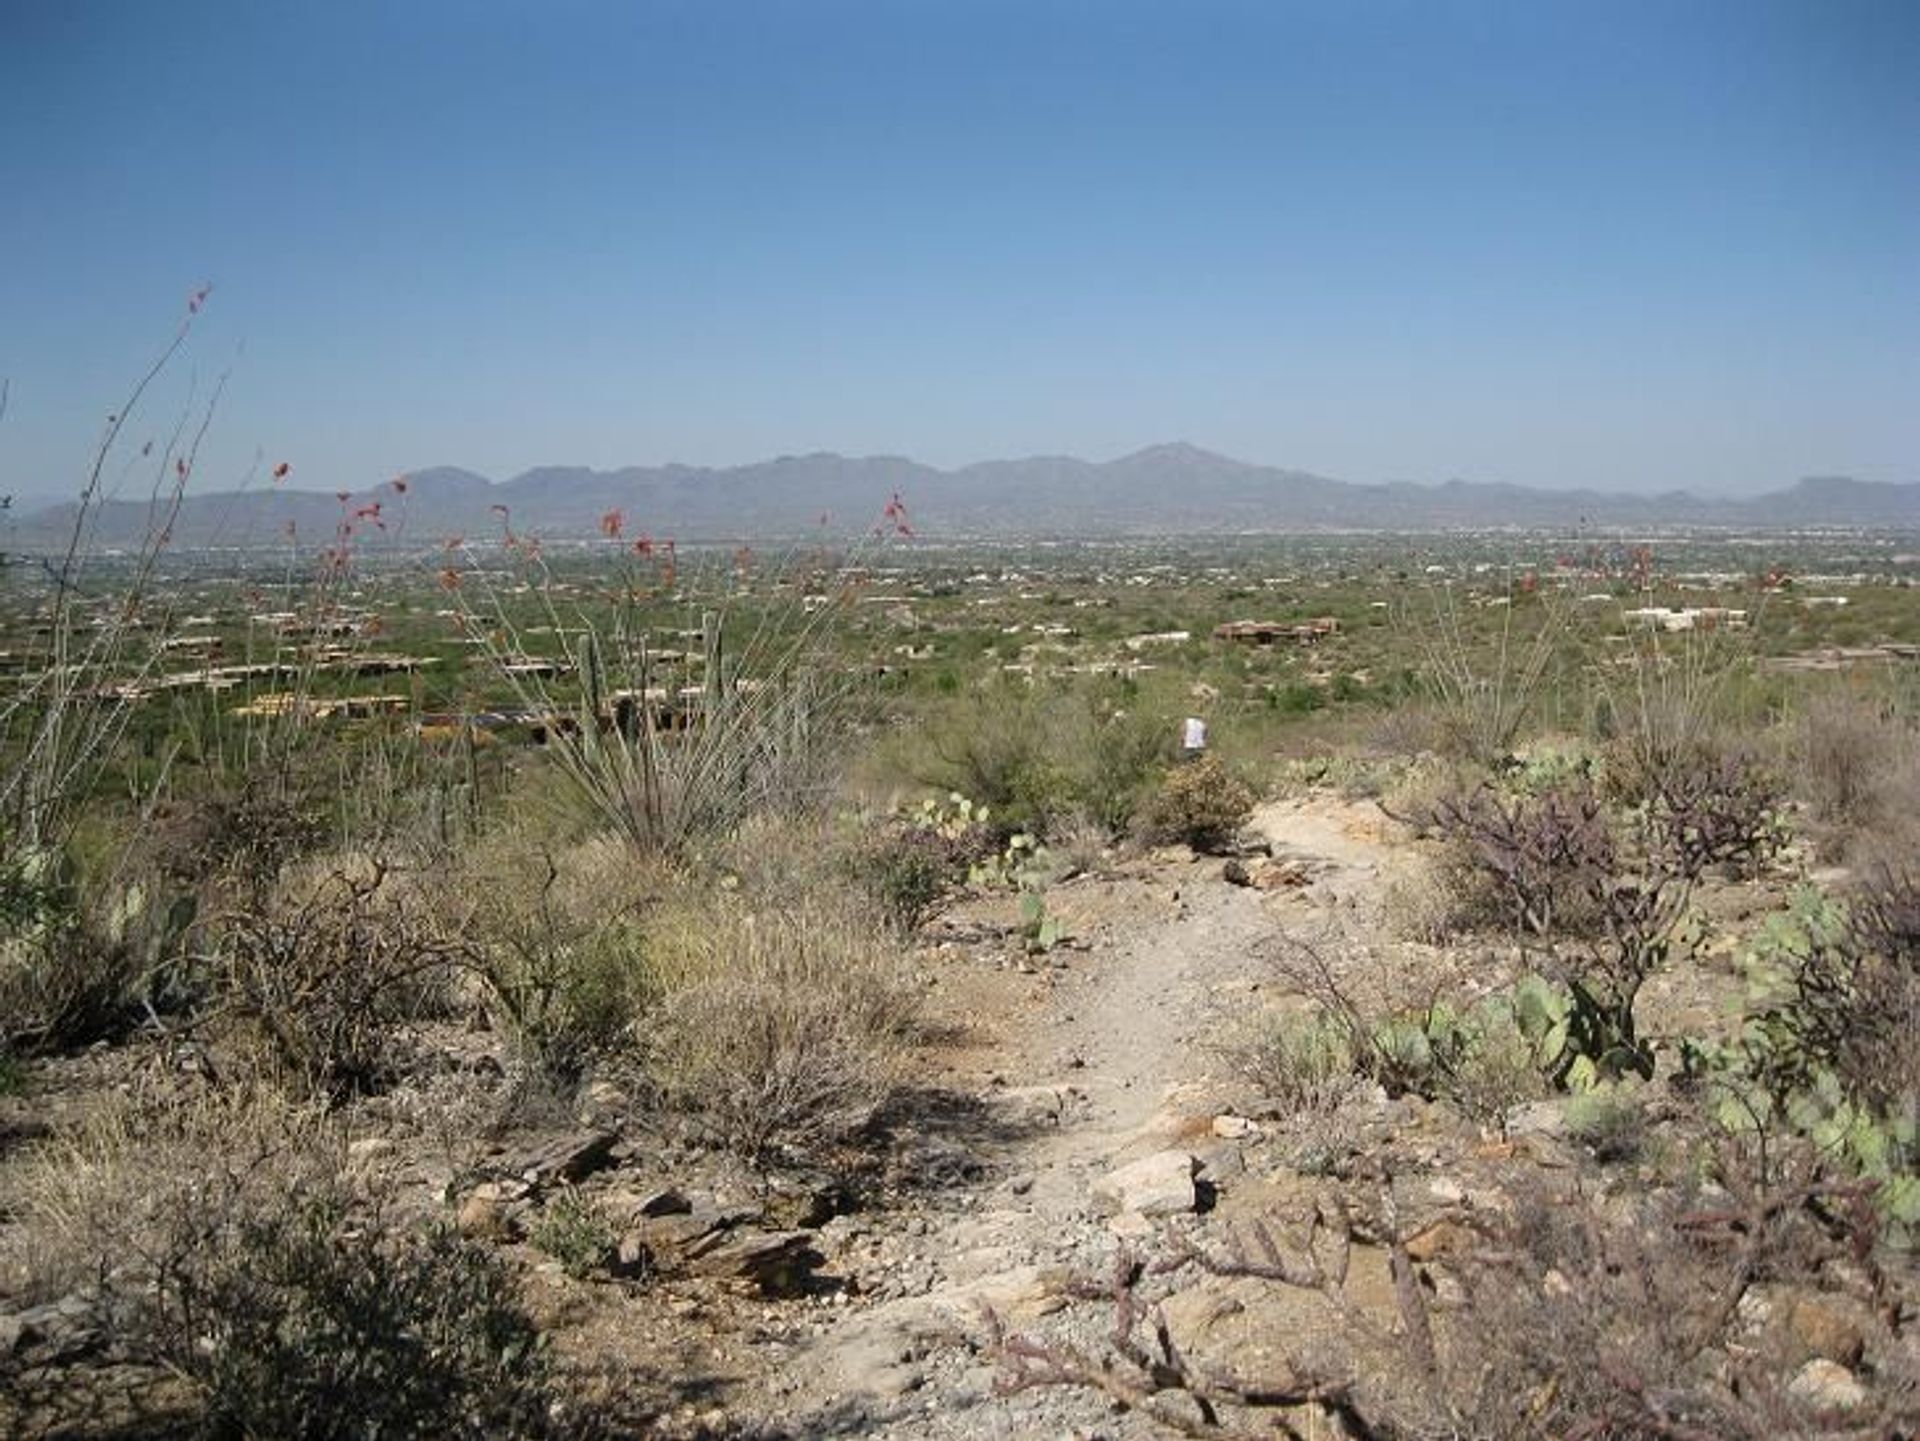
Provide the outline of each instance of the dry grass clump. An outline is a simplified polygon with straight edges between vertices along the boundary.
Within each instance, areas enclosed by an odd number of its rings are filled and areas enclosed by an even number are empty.
[[[710,1140],[747,1156],[763,1158],[845,1140],[865,1126],[895,1090],[918,1003],[898,958],[869,918],[829,895],[775,912],[756,910],[743,898],[710,895],[685,898],[656,916],[648,945],[663,996],[647,1018],[643,1053],[647,1071],[663,1103]]]
[[[1788,736],[1791,773],[1797,795],[1814,823],[1815,838],[1823,854],[1835,859],[1846,857],[1870,861],[1913,850],[1920,833],[1920,735],[1877,696],[1837,687],[1808,698]]]
[[[1228,1031],[1217,1047],[1236,1074],[1283,1114],[1329,1114],[1355,1089],[1358,1079],[1358,1060],[1349,1027],[1322,1011],[1266,1012]]]
[[[185,1383],[193,1433],[210,1437],[480,1437],[539,1435],[547,1419],[545,1374],[533,1329],[502,1262],[444,1230],[416,1231],[354,1193],[341,1136],[313,1110],[295,1108],[268,1092],[147,1098],[106,1106],[73,1134],[45,1146],[26,1165],[13,1199],[23,1280],[31,1293],[56,1296],[83,1285],[104,1358]],[[24,1375],[10,1388],[24,1408],[33,1407],[36,1376]],[[46,1384],[84,1386],[86,1377],[66,1372]]]
[[[1511,923],[1511,910],[1497,881],[1478,866],[1458,843],[1440,843],[1414,867],[1394,877],[1388,887],[1384,905],[1390,926],[1400,938],[1438,947],[1463,937],[1497,932]]]
[[[1145,809],[1144,822],[1148,835],[1155,840],[1185,842],[1198,852],[1214,852],[1229,846],[1250,818],[1255,798],[1254,791],[1216,756],[1207,755],[1169,771]]]

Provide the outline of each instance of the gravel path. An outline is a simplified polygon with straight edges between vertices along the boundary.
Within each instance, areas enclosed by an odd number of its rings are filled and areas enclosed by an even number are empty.
[[[1045,1003],[1006,1026],[990,1060],[1005,1084],[984,1092],[1010,1134],[992,1146],[986,1175],[912,1216],[844,1218],[822,1238],[860,1266],[874,1300],[842,1309],[781,1379],[777,1424],[789,1434],[902,1438],[1131,1437],[1157,1433],[1089,1394],[1054,1389],[999,1396],[984,1343],[988,1306],[1014,1329],[1097,1349],[1110,1317],[1103,1306],[1065,1303],[1069,1278],[1103,1274],[1122,1237],[1203,1224],[1193,1215],[1146,1223],[1137,1215],[1108,1216],[1092,1195],[1095,1183],[1119,1166],[1172,1148],[1194,1155],[1207,1169],[1231,1174],[1238,1152],[1211,1127],[1221,1090],[1208,1036],[1234,1008],[1256,1003],[1263,942],[1285,926],[1311,926],[1316,910],[1376,903],[1382,888],[1383,843],[1361,809],[1323,800],[1263,806],[1254,823],[1280,863],[1304,867],[1311,884],[1279,892],[1226,883],[1218,859],[1158,867],[1137,882],[1137,922],[1123,923],[1070,962]]]

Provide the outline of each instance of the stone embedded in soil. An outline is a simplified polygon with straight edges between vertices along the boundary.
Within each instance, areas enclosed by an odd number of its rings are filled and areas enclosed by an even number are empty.
[[[43,1365],[68,1359],[90,1349],[95,1339],[93,1308],[83,1295],[71,1294],[63,1298],[0,1316],[0,1359],[31,1354],[35,1363]]]
[[[1858,1364],[1865,1350],[1865,1336],[1861,1326],[1841,1300],[1815,1295],[1802,1295],[1793,1299],[1787,1310],[1787,1326],[1805,1353],[1848,1367]]]
[[[503,1171],[519,1176],[536,1188],[558,1183],[575,1183],[612,1164],[612,1153],[619,1137],[613,1131],[593,1130],[560,1137],[530,1149],[503,1165]]]
[[[689,1214],[694,1210],[691,1201],[681,1192],[672,1188],[662,1188],[646,1194],[640,1198],[635,1208],[635,1214],[641,1217],[654,1218],[670,1215]]]
[[[1001,1124],[1016,1129],[1040,1129],[1059,1126],[1074,1097],[1074,1091],[1071,1087],[1037,1085],[1005,1088],[988,1093],[987,1099],[994,1109]]]
[[[1135,1213],[1148,1218],[1190,1213],[1198,1208],[1199,1196],[1194,1180],[1200,1165],[1191,1153],[1168,1149],[1118,1168],[1094,1183],[1090,1195],[1099,1214]]]
[[[1472,1248],[1473,1234],[1467,1227],[1452,1219],[1440,1219],[1424,1227],[1408,1238],[1405,1244],[1408,1257],[1415,1262],[1425,1263],[1450,1255],[1462,1254]]]
[[[697,1273],[727,1279],[753,1282],[765,1296],[790,1296],[805,1291],[810,1275],[825,1259],[815,1247],[813,1231],[744,1231],[727,1236],[721,1243],[690,1258],[690,1268]]]
[[[1788,1387],[1789,1393],[1798,1400],[1823,1413],[1855,1411],[1867,1401],[1866,1389],[1848,1368],[1823,1357],[1817,1357],[1805,1364],[1794,1376]]]
[[[519,1229],[511,1208],[517,1198],[517,1187],[495,1183],[484,1183],[465,1196],[456,1215],[456,1230],[471,1239],[504,1242],[514,1238]]]
[[[1550,1140],[1564,1140],[1569,1135],[1565,1104],[1558,1100],[1543,1100],[1523,1104],[1510,1109],[1505,1116],[1505,1131],[1508,1139],[1535,1138]]]

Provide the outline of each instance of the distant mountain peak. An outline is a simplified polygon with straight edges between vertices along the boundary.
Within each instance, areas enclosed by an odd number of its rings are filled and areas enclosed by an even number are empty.
[[[1119,458],[1114,464],[1129,465],[1205,465],[1215,467],[1252,468],[1248,463],[1202,448],[1183,439],[1149,446]]]

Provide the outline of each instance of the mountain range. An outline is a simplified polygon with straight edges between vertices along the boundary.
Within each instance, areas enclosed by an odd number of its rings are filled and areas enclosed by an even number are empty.
[[[916,532],[939,537],[1096,536],[1525,528],[1699,526],[1759,529],[1820,526],[1920,529],[1920,485],[1865,482],[1843,477],[1807,478],[1789,489],[1747,498],[1557,490],[1472,482],[1355,484],[1298,471],[1243,462],[1178,442],[1098,463],[1064,456],[990,461],[944,471],[899,456],[790,455],[739,467],[539,467],[500,482],[453,466],[427,469],[346,496],[274,486],[188,496],[173,528],[176,546],[284,546],[289,522],[302,543],[328,540],[343,515],[379,503],[380,531],[368,516],[357,529],[368,538],[415,545],[498,534],[505,518],[517,531],[557,538],[597,535],[608,512],[621,512],[625,532],[694,541],[806,535],[821,528],[840,536],[869,528],[896,494]],[[71,502],[17,514],[7,547],[29,551],[63,544],[75,515]],[[105,545],[135,544],[150,524],[147,504],[115,500],[100,507],[96,540]]]

